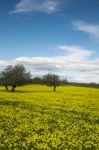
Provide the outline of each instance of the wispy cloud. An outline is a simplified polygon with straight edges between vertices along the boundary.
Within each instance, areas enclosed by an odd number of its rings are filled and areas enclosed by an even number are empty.
[[[65,56],[66,60],[68,60],[71,61],[69,60],[79,61],[87,59],[93,52],[83,48],[82,47],[73,45],[74,46],[63,45],[59,45],[55,47],[57,48],[55,49],[63,51],[65,53],[66,57]]]
[[[20,57],[10,61],[4,60],[0,61],[0,66],[3,67],[4,67],[11,64],[13,65],[18,64],[22,64],[24,65],[31,70],[33,74],[38,74],[38,75],[50,72],[60,74],[61,76],[65,76],[72,81],[87,82],[99,82],[99,59],[97,59],[91,60],[90,58],[93,54],[93,52],[91,50],[85,49],[80,46],[72,45],[58,45],[54,48],[61,52],[61,55],[59,55],[52,57]]]
[[[98,40],[99,43],[99,23],[98,25],[94,24],[87,23],[83,21],[72,21],[73,29],[76,30],[84,32],[89,34],[91,38],[96,39],[94,40]]]
[[[34,11],[35,12],[43,12],[48,14],[53,13],[57,11],[58,11],[59,4],[59,0],[20,0],[20,1],[17,5],[16,3],[15,9],[10,12],[11,13],[21,13]]]

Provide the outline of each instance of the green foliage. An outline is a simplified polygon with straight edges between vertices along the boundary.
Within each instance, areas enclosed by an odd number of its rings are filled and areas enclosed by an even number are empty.
[[[11,85],[9,86],[13,86],[13,91],[15,87],[16,89],[16,86],[24,85],[30,82],[31,78],[31,76],[29,72],[26,72],[25,67],[22,65],[16,65],[14,66],[10,66],[6,67],[2,73],[1,72],[1,77],[0,84],[1,84],[7,87],[7,86]]]
[[[32,84],[44,84],[42,77],[34,77],[32,80]]]
[[[51,91],[50,87],[37,85],[32,85],[34,86],[28,85],[30,86],[18,87],[15,93],[5,92],[1,86],[0,95],[0,150],[58,150],[99,150],[99,91],[98,89],[67,86],[68,87],[58,87],[56,93],[52,92]]]
[[[56,90],[56,86],[59,86],[61,81],[58,75],[52,74],[47,74],[43,76],[43,80],[45,84],[49,86],[53,86],[54,87],[53,91],[55,92]]]
[[[58,75],[52,74],[47,74],[43,76],[43,79],[46,84],[50,86],[56,85],[57,87],[60,83],[60,79]]]

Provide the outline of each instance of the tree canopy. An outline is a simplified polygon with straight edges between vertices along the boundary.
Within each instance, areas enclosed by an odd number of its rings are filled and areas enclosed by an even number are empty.
[[[59,86],[61,81],[58,75],[52,74],[47,74],[43,76],[44,83],[49,86],[53,86],[53,92],[57,91],[56,90],[56,87]]]
[[[9,66],[4,69],[5,70],[1,72],[1,76],[0,80],[1,84],[5,86],[6,90],[8,90],[8,86],[12,86],[12,91],[14,91],[17,85],[18,86],[24,85],[30,83],[31,77],[31,76],[30,72],[26,72],[26,70],[24,66],[22,65],[16,65],[14,66]]]
[[[60,84],[63,85],[67,84],[67,80],[65,78],[64,80],[60,79],[60,77],[58,75],[54,74],[47,74],[43,76],[37,77],[37,76],[33,78],[30,73],[31,72],[26,71],[25,67],[23,65],[19,65],[20,64],[16,65],[11,66],[13,65],[11,65],[6,67],[0,74],[0,85],[5,86],[6,91],[10,90],[8,88],[8,86],[12,86],[12,87],[11,91],[15,91],[15,89],[18,85],[19,86],[27,84],[43,84],[41,85],[45,84],[49,86],[53,86],[53,90],[54,92],[56,91],[56,87],[60,85]]]

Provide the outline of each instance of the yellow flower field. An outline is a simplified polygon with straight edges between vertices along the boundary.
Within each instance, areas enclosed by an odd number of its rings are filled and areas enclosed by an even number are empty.
[[[67,86],[61,87],[57,87],[57,92],[52,92],[52,87],[43,86],[39,85],[28,85],[30,86],[25,86],[17,88],[15,93],[9,92],[5,92],[3,87],[0,87],[0,150],[99,150],[99,89],[88,88],[80,87]]]

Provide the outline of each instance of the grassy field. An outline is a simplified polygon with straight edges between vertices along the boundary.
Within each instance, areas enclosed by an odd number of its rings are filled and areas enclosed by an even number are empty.
[[[26,86],[18,88],[15,93],[5,92],[3,87],[0,87],[0,150],[99,150],[99,89],[76,87],[69,86],[65,87],[58,87],[56,92],[52,92],[52,87],[41,86],[36,85],[30,86]]]

